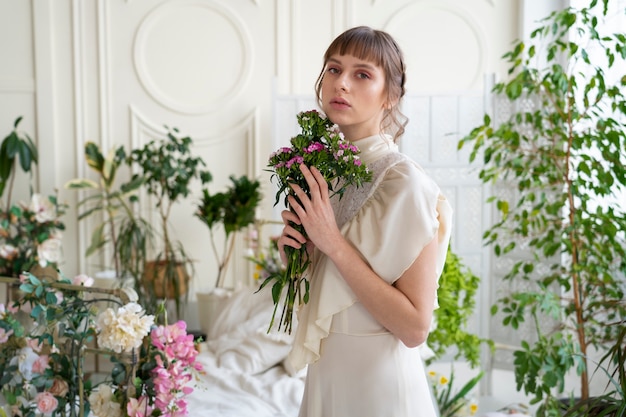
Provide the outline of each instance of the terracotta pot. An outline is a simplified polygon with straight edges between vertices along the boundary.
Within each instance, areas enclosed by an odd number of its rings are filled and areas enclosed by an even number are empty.
[[[143,284],[147,291],[152,294],[157,298],[177,299],[187,294],[190,277],[184,263],[177,262],[173,265],[169,264],[165,261],[148,261],[145,265],[143,277]]]

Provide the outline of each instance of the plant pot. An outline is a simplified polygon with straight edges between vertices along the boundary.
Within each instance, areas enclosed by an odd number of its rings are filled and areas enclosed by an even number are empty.
[[[212,330],[220,313],[223,309],[225,302],[230,298],[234,290],[222,288],[215,288],[209,292],[203,293],[196,293],[197,301],[197,308],[200,327],[203,332],[207,335],[207,340],[210,340],[216,336],[212,334]]]
[[[143,286],[150,294],[159,299],[172,299],[176,300],[187,294],[190,277],[184,263],[179,262],[171,263],[164,261],[148,261],[145,265],[143,277]]]

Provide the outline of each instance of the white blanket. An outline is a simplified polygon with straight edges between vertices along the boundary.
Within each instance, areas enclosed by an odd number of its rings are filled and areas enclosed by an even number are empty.
[[[283,366],[283,361],[289,352],[293,338],[289,335],[273,333],[267,334],[267,328],[273,306],[269,292],[254,294],[255,288],[245,288],[232,295],[218,316],[214,327],[208,336],[208,341],[200,345],[198,360],[204,367],[204,372],[194,384],[194,392],[187,397],[189,416],[252,417],[297,417],[304,386],[305,371],[291,376]]]

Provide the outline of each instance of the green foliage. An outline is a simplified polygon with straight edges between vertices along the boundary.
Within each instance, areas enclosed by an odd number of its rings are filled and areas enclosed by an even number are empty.
[[[32,179],[31,167],[38,162],[38,152],[32,140],[29,135],[18,130],[18,126],[22,119],[21,115],[14,121],[14,129],[8,136],[4,138],[0,146],[0,198],[4,193],[6,186],[9,185],[9,191],[7,196],[6,207],[10,207],[11,203],[11,191],[14,179],[14,175],[16,167],[16,162],[19,158],[20,166],[25,173],[30,173]]]
[[[563,376],[572,369],[582,378],[580,396],[584,402],[589,394],[588,346],[610,349],[614,345],[626,314],[624,298],[626,266],[625,230],[626,218],[623,205],[601,204],[603,200],[626,188],[626,100],[625,96],[626,74],[619,74],[613,83],[605,74],[626,61],[626,36],[622,33],[600,33],[599,19],[606,15],[607,3],[593,0],[588,7],[577,10],[570,8],[551,13],[532,34],[529,42],[518,41],[504,57],[511,65],[510,79],[495,86],[494,93],[505,95],[519,106],[508,119],[497,124],[488,116],[460,142],[459,146],[473,144],[470,160],[482,159],[480,177],[484,183],[499,182],[517,191],[513,199],[496,196],[490,198],[502,218],[485,233],[485,241],[493,247],[495,255],[501,257],[530,252],[530,257],[513,257],[514,263],[504,279],[526,282],[524,291],[515,292],[498,301],[504,315],[504,324],[516,328],[527,319],[532,319],[538,336],[536,344],[525,343],[516,354],[516,380],[520,389],[534,396],[533,402],[554,403],[553,396],[563,393]],[[555,318],[562,325],[548,332],[540,326],[545,317]],[[585,40],[578,43],[576,35]]]
[[[78,203],[78,207],[81,212],[78,219],[82,220],[95,215],[103,215],[103,221],[92,230],[91,241],[85,255],[89,256],[102,250],[110,244],[112,251],[112,256],[116,277],[133,276],[137,284],[152,238],[152,229],[150,224],[143,219],[135,215],[132,204],[137,201],[137,193],[145,181],[143,177],[138,176],[127,182],[118,185],[116,179],[120,168],[126,166],[127,153],[122,145],[110,150],[105,157],[98,145],[92,142],[86,142],[84,150],[85,162],[98,175],[98,183],[87,178],[70,180],[65,184],[65,188],[79,190],[93,191]]]
[[[437,324],[435,329],[429,333],[428,344],[435,354],[435,358],[429,359],[428,364],[447,352],[448,348],[454,346],[457,350],[453,359],[464,357],[473,368],[480,365],[480,347],[483,342],[492,345],[491,340],[483,339],[467,331],[468,320],[474,312],[476,292],[481,279],[475,275],[464,265],[459,257],[449,248],[441,277],[439,282],[438,297],[439,308],[434,311],[434,317]]]
[[[245,175],[238,178],[231,175],[230,179],[232,183],[225,192],[211,194],[207,188],[203,189],[203,196],[197,207],[196,215],[209,229],[213,251],[218,264],[218,272],[216,280],[216,287],[222,287],[226,269],[230,260],[234,246],[236,233],[242,230],[247,226],[255,222],[256,210],[262,198],[259,180],[251,180]],[[222,225],[225,234],[224,247],[221,254],[217,247],[215,232],[218,225]]]

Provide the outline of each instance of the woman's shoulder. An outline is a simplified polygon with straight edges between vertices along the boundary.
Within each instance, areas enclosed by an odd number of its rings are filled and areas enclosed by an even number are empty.
[[[439,187],[421,165],[407,155],[398,152],[394,154],[393,161],[387,168],[381,177],[381,185],[388,182],[400,183],[398,185],[406,190],[419,186],[419,188],[428,187],[438,190]]]

